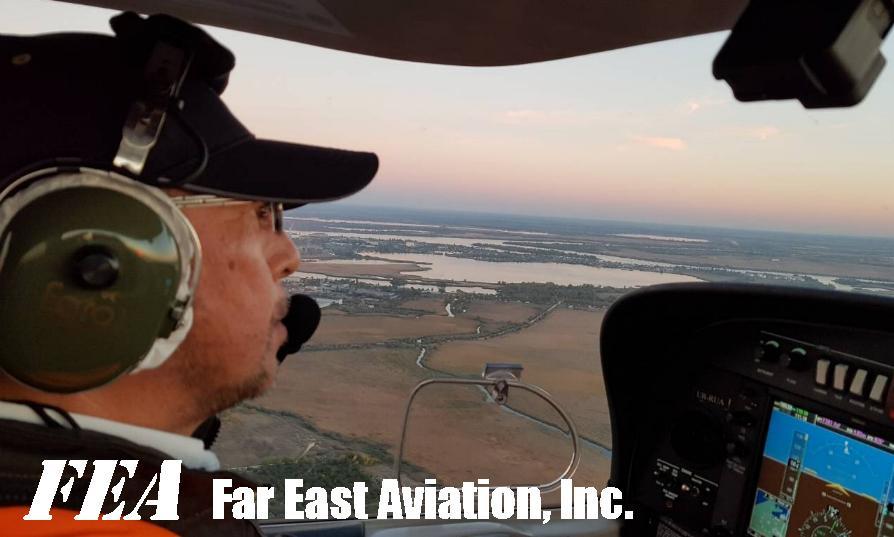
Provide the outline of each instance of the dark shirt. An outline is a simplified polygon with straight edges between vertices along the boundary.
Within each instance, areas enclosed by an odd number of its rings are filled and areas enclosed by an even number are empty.
[[[79,428],[72,419],[70,428],[45,418],[46,426],[0,418],[0,506],[31,506],[43,470],[42,461],[49,459],[84,459],[89,461],[107,459],[139,461],[134,477],[126,479],[119,501],[125,501],[124,513],[129,513],[138,503],[154,477],[159,473],[162,462],[170,457],[158,451],[114,436]],[[221,471],[211,472],[190,469],[182,467],[178,511],[179,521],[150,521],[156,507],[144,504],[139,512],[142,520],[157,525],[181,535],[194,536],[257,536],[262,534],[253,522],[228,518],[220,520],[212,519],[213,479],[220,478],[232,479],[233,487],[244,486],[255,488],[255,484],[233,473]],[[75,480],[67,501],[57,492],[52,506],[80,512],[92,475],[93,467],[87,463],[84,477]],[[110,513],[117,504],[109,493],[101,513]],[[120,477],[127,477],[127,471],[120,467],[111,481],[114,486]],[[153,499],[159,494],[157,481],[146,498]],[[76,474],[73,469],[67,469],[60,485]]]

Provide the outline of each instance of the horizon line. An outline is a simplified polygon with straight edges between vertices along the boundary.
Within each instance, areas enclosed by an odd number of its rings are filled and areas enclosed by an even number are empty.
[[[568,216],[499,212],[486,212],[479,210],[467,210],[448,208],[418,208],[394,205],[383,205],[336,200],[341,201],[341,205],[355,208],[378,209],[417,212],[452,213],[471,215],[526,218],[538,218],[562,221],[616,224],[634,224],[649,226],[690,228],[695,230],[718,231],[734,231],[755,232],[816,237],[851,239],[856,238],[894,242],[894,236],[874,235],[840,232],[829,232],[821,233],[787,229],[748,227],[734,227],[718,225],[660,222],[654,222],[639,220],[617,219],[603,219],[581,216]],[[332,208],[332,202],[325,202],[325,204],[311,203],[286,211],[287,214],[295,214],[302,209],[311,210],[315,207]]]

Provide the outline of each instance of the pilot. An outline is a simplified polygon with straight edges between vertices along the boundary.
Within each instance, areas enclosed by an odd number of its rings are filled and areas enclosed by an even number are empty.
[[[114,35],[66,34],[0,37],[0,324],[0,529],[45,535],[106,533],[118,528],[127,534],[254,535],[258,531],[251,521],[211,519],[212,478],[227,476],[238,486],[241,478],[220,471],[220,462],[204,441],[191,435],[217,413],[264,392],[275,380],[278,353],[291,337],[281,321],[290,309],[281,282],[299,267],[299,257],[283,226],[283,208],[337,199],[359,191],[371,181],[378,167],[376,155],[257,139],[232,115],[221,99],[235,57],[201,29],[170,17],[122,13],[111,20]],[[74,477],[72,489],[57,491],[52,500],[52,522],[22,521],[32,507],[45,460],[139,460],[134,477],[122,466],[114,475],[127,477],[119,498],[107,493],[102,513],[110,513],[123,498],[126,514],[146,491],[155,499],[159,485],[151,482],[165,460],[182,460],[178,520],[149,520],[155,509],[144,503],[140,522],[71,520],[81,510],[94,467],[88,464],[81,478],[67,466],[61,484]]]

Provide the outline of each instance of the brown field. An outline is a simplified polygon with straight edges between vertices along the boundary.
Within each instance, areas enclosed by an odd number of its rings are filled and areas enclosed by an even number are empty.
[[[597,344],[604,311],[597,312],[557,309],[541,322],[523,331],[491,339],[468,341],[454,341],[439,345],[427,358],[427,363],[435,369],[464,374],[479,374],[485,362],[518,362],[526,366],[522,379],[549,391],[573,418],[581,434],[607,445],[611,442],[610,424]]]
[[[474,333],[477,325],[476,321],[459,317],[451,318],[445,315],[400,316],[367,314],[359,315],[332,315],[325,311],[318,330],[310,341],[310,345],[356,344],[380,342],[390,340],[425,336],[470,333]]]
[[[409,392],[419,382],[434,374],[417,366],[418,347],[376,348],[315,351],[308,349],[284,361],[273,390],[252,403],[272,412],[241,409],[228,412],[218,449],[225,466],[247,466],[275,458],[301,456],[308,445],[316,446],[308,455],[349,451],[367,452],[371,444],[382,446],[396,457],[403,413]],[[570,441],[559,432],[485,401],[482,391],[475,387],[438,386],[425,389],[413,404],[405,459],[418,469],[408,469],[412,482],[433,473],[443,485],[489,476],[493,484],[527,484],[551,481],[565,468],[570,456]],[[608,423],[595,346],[601,313],[556,310],[543,321],[520,332],[487,340],[449,342],[428,350],[429,365],[447,370],[478,374],[484,361],[522,361],[526,367],[523,379],[547,388],[564,404],[586,436],[608,443]],[[527,319],[535,310],[527,305],[474,301],[467,314],[451,318],[444,315],[405,316],[337,314],[327,311],[312,344],[375,342],[402,337],[474,332],[480,321],[465,316],[470,314],[493,319]],[[608,478],[610,460],[599,449],[584,443],[581,465],[575,477],[576,483],[602,485]],[[523,392],[510,393],[511,407],[558,425],[559,419],[543,402]],[[379,461],[368,470],[378,477],[391,476],[388,459],[369,451]],[[425,298],[410,302],[419,309],[441,306],[442,298]],[[295,414],[299,420],[276,412]]]
[[[502,322],[519,323],[524,321],[535,315],[539,310],[534,307],[519,303],[514,303],[498,302],[475,300],[471,304],[467,311],[461,314],[463,317],[478,318],[489,321]]]
[[[224,467],[237,467],[254,465],[264,461],[286,458],[299,458],[310,447],[309,455],[324,450],[328,452],[342,448],[333,441],[311,431],[298,421],[286,416],[265,414],[252,408],[239,407],[223,412],[221,434],[213,449]]]
[[[368,438],[374,441],[392,443],[400,427],[398,413],[412,385],[423,378],[424,371],[414,366],[418,351],[412,348],[371,348],[373,349],[301,352],[285,360],[277,378],[275,388],[257,402],[266,407],[293,412],[310,420],[321,429],[335,431],[354,437]]]
[[[401,304],[401,307],[404,308],[424,311],[432,313],[446,316],[445,303],[443,298],[439,297],[426,297],[406,301]]]
[[[568,441],[557,433],[491,405],[482,405],[480,392],[473,388],[461,387],[446,393],[441,387],[418,398],[412,415],[408,445],[409,461],[436,474],[442,483],[488,476],[496,483],[516,483],[554,479],[567,462],[570,450]],[[414,385],[429,374],[415,365],[417,350],[378,348],[360,350],[303,352],[285,362],[278,378],[276,388],[256,402],[270,409],[298,413],[314,423],[316,427],[353,438],[367,439],[387,445],[395,455],[406,397]],[[576,480],[580,483],[604,483],[608,476],[609,460],[587,447]]]
[[[319,262],[309,262],[301,262],[300,269],[303,272],[316,273],[341,277],[392,277],[401,275],[402,272],[412,272],[426,270],[415,263],[351,264],[346,264]]]

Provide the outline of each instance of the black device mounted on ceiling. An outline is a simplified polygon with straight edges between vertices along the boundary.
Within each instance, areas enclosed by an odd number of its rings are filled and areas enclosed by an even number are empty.
[[[858,104],[867,94],[886,63],[879,47],[894,23],[894,0],[751,0],[714,61],[713,72],[715,78],[725,80],[731,87],[736,98],[741,101],[796,99],[806,108],[846,107]]]

